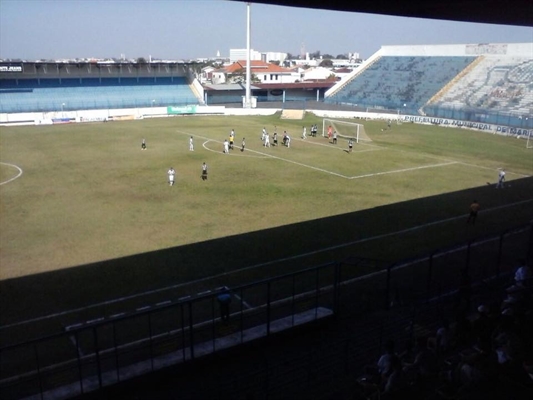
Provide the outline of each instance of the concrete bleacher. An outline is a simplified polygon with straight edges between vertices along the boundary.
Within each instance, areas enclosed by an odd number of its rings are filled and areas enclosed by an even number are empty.
[[[343,88],[325,101],[371,107],[378,107],[390,109],[418,110],[436,93],[474,60],[473,56],[383,56],[369,66],[351,81],[345,84]]]
[[[486,56],[470,71],[459,79],[444,93],[432,103],[432,105],[451,108],[465,105],[472,108],[478,108],[517,114],[529,114],[533,108],[533,92],[531,88],[531,82],[533,82],[533,60],[526,56],[499,56]]]
[[[0,113],[7,113],[88,109],[129,108],[159,106],[173,106],[187,104],[198,104],[197,98],[183,77],[171,77],[121,78],[104,78],[36,79],[12,80],[5,79],[0,82]]]

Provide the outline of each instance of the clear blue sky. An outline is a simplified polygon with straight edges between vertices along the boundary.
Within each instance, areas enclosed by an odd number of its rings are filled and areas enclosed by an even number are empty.
[[[229,56],[230,48],[246,48],[246,3],[221,0],[0,0],[0,58],[19,58],[29,60],[93,57],[98,58],[117,57],[124,53],[127,58],[149,57],[168,59],[188,59],[200,57],[213,57],[220,51],[221,56]],[[398,17],[275,6],[252,3],[252,49],[259,51],[288,52],[298,56],[303,43],[306,51],[335,55],[358,51],[363,58],[367,58],[385,45],[478,43],[533,42],[533,28],[485,24],[480,24]]]

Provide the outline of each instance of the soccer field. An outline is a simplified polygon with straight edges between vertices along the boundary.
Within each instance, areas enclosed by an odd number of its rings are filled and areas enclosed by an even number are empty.
[[[395,125],[382,132],[387,123],[361,120],[372,143],[356,144],[350,154],[345,139],[335,145],[320,135],[301,140],[302,126],[321,125],[322,119],[308,113],[304,120],[283,120],[277,115],[240,117],[222,116],[160,118],[135,121],[1,128],[0,187],[0,281],[4,281],[3,296],[16,296],[16,284],[25,282],[27,290],[39,287],[32,302],[57,310],[189,281],[256,265],[258,273],[243,274],[240,281],[258,279],[355,254],[387,261],[407,257],[463,240],[467,240],[533,219],[533,154],[523,140],[467,130],[410,124]],[[264,147],[260,139],[263,126],[269,133],[278,132],[280,145],[284,130],[292,136],[291,147]],[[469,205],[475,197],[481,204],[481,214],[475,229],[464,226]],[[222,144],[233,128],[236,132],[235,149],[224,155]],[[507,187],[501,191],[494,188],[500,167],[507,171]],[[47,297],[53,289],[77,292],[50,302]],[[169,187],[166,172],[172,166],[176,172],[176,185]],[[94,269],[74,267],[118,259]],[[201,179],[203,161],[209,166],[207,182]],[[247,139],[245,152],[239,150],[243,137]],[[141,139],[146,138],[147,151],[141,151]],[[312,254],[308,261],[298,258],[301,254]],[[193,137],[194,151],[189,151],[189,138]],[[40,274],[62,270],[62,274]],[[49,287],[41,287],[43,277]],[[392,235],[407,230],[409,234]]]

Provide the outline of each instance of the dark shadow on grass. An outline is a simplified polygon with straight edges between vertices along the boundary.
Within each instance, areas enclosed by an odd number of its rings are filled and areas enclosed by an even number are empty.
[[[533,207],[531,203],[533,190],[533,177],[512,181],[512,187],[497,191],[487,184],[466,190],[387,205],[356,212],[227,237],[49,272],[0,281],[0,327],[34,318],[150,291],[159,291],[147,300],[137,300],[139,304],[177,298],[192,289],[165,291],[161,289],[197,280],[206,280],[213,276],[220,276],[212,282],[205,283],[205,287],[212,288],[219,284],[232,286],[342,259],[354,255],[382,260],[386,263],[395,261],[399,257],[411,257],[437,247],[495,232],[533,220]],[[481,203],[481,212],[475,227],[465,225],[469,206],[474,198]],[[399,232],[411,228],[409,235],[391,236],[391,232]],[[526,202],[526,206],[503,208],[508,204]],[[87,316],[83,312],[80,318],[66,317],[71,323]],[[101,312],[107,315],[112,312],[106,305]],[[450,215],[458,218],[441,224],[437,221],[450,220]],[[502,207],[494,211],[486,211],[497,207]],[[413,235],[419,238],[412,243]]]

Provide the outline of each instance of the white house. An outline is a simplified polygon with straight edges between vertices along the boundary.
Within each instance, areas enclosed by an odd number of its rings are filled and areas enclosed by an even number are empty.
[[[258,60],[251,60],[251,73],[256,80],[261,83],[292,83],[300,80],[299,74],[290,69],[278,66],[278,65]],[[247,61],[240,60],[223,68],[218,69],[211,72],[212,82],[214,84],[233,83],[245,82]]]

